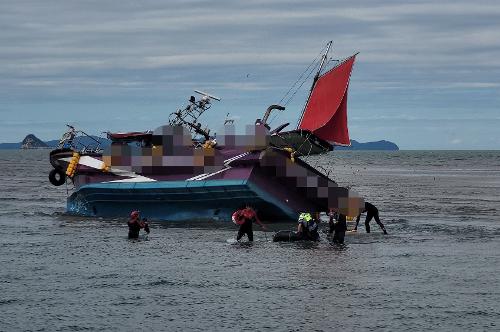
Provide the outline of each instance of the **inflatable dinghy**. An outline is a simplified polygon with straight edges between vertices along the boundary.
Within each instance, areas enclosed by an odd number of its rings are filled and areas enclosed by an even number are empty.
[[[316,241],[313,239],[305,238],[301,236],[300,236],[294,231],[282,230],[274,234],[273,238],[273,242],[284,242],[305,241]]]

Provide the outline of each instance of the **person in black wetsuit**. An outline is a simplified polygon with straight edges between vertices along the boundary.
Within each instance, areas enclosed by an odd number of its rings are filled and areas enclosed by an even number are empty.
[[[253,241],[253,222],[257,223],[261,226],[263,230],[268,229],[261,222],[258,217],[256,212],[249,206],[244,207],[246,208],[236,211],[233,215],[233,220],[236,224],[240,225],[237,236],[236,240],[239,241],[246,233],[249,241]]]
[[[347,229],[346,216],[335,212],[331,209],[329,215],[330,216],[329,227],[330,225],[329,232],[330,236],[333,232],[334,233],[333,235],[332,242],[340,244],[344,244],[345,233]],[[337,219],[337,221],[336,222],[333,220]]]
[[[332,235],[334,232],[335,228],[335,224],[336,220],[338,217],[338,213],[333,210],[335,209],[330,209],[328,214],[329,218],[329,227],[328,236],[332,236]]]
[[[149,225],[146,218],[144,218],[141,222],[140,218],[140,214],[139,211],[132,211],[130,216],[130,220],[128,221],[128,225],[129,229],[128,236],[129,239],[138,239],[139,237],[139,233],[141,229],[144,229],[148,235],[150,233],[149,226]]]
[[[335,232],[333,238],[333,242],[340,244],[344,243],[345,234],[347,229],[346,216],[341,214],[339,214],[337,222],[335,225]]]
[[[367,214],[365,222],[366,233],[370,233],[370,226],[369,224],[372,218],[374,218],[376,222],[380,227],[385,235],[387,232],[379,217],[379,212],[377,208],[372,204],[368,202],[365,202],[365,207],[362,213],[366,212]],[[361,214],[357,216],[355,228],[354,227],[353,231],[357,231],[357,229],[361,216]]]

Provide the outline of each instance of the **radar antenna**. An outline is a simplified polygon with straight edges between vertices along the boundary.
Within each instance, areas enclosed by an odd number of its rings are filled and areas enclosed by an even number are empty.
[[[202,114],[206,111],[211,108],[211,100],[215,100],[219,101],[222,99],[201,91],[195,90],[195,92],[204,96],[200,99],[196,100],[195,96],[190,96],[188,105],[184,108],[170,114],[169,121],[169,125],[174,126],[184,126],[188,128],[190,132],[204,136],[206,140],[210,139],[210,130],[206,129],[202,129],[202,124],[198,122],[198,120]]]

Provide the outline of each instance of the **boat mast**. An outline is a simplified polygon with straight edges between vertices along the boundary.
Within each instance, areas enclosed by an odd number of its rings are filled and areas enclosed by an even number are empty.
[[[299,128],[300,124],[302,121],[306,108],[309,101],[313,92],[315,86],[322,70],[326,62],[327,57],[332,44],[332,40],[327,43],[327,47],[325,53],[323,54],[321,62],[318,70],[313,80],[312,86],[311,86],[309,94],[305,104],[304,105],[300,118],[297,124],[297,129]]]

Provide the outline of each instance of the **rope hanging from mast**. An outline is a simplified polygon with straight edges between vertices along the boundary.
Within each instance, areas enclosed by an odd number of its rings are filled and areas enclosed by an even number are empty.
[[[331,41],[327,43],[326,50],[322,57],[321,63],[312,84],[308,97],[304,105],[301,115],[297,124],[297,129],[298,129],[301,123],[308,103],[310,99],[317,81],[319,78],[322,70],[325,64],[328,57],[328,54],[333,42]]]
[[[280,105],[287,106],[295,96],[302,87],[306,81],[308,81],[311,76],[317,69],[320,64],[320,60],[324,55],[325,51],[329,45],[327,43],[321,50],[312,61],[305,70],[301,73],[297,79],[288,90],[281,99],[278,103]],[[275,120],[279,113],[275,113],[269,123],[271,123]]]
[[[324,51],[327,46],[325,46],[302,73],[300,75],[298,78],[289,89],[281,99],[279,103],[277,104],[283,105],[283,102],[291,92],[298,83],[301,82],[301,83],[287,100],[285,104],[285,105],[290,102],[290,101],[300,88],[310,76],[311,74],[318,65],[318,62],[324,52]],[[303,79],[304,75],[306,75],[307,72],[307,76]]]

